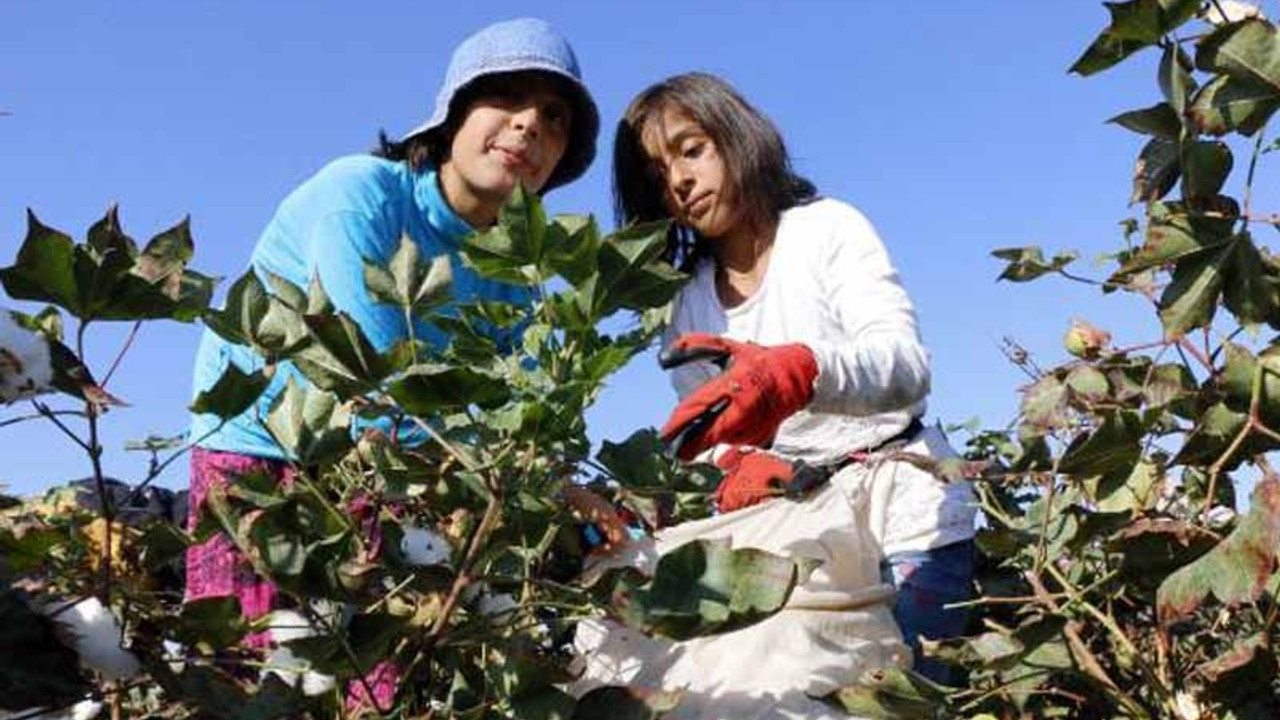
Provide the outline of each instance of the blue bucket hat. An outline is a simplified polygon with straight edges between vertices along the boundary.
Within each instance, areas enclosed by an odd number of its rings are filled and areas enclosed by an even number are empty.
[[[404,139],[439,129],[445,123],[458,92],[481,76],[522,71],[543,71],[565,78],[572,91],[569,100],[573,109],[570,138],[563,156],[544,187],[544,192],[574,180],[584,173],[594,158],[599,127],[599,114],[593,99],[582,81],[580,68],[571,46],[551,25],[539,19],[523,18],[491,24],[467,38],[454,51],[432,115],[429,119],[405,135]]]

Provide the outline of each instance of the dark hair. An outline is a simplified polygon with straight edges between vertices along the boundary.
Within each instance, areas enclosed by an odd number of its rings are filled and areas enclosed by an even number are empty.
[[[784,210],[813,201],[817,196],[815,185],[794,171],[782,137],[774,124],[750,104],[728,83],[713,75],[695,72],[674,76],[648,87],[633,99],[619,122],[614,143],[613,182],[614,208],[618,223],[623,224],[670,218],[663,201],[664,189],[643,146],[644,127],[668,108],[676,108],[698,123],[716,145],[739,208],[747,214],[743,220],[760,228],[775,224]],[[707,252],[706,242],[691,229],[673,226],[664,258],[689,270]]]
[[[439,168],[448,158],[454,135],[466,112],[478,97],[510,97],[521,92],[522,87],[531,75],[535,74],[553,84],[556,93],[563,97],[572,107],[577,107],[573,101],[578,91],[568,80],[555,73],[537,70],[523,70],[482,75],[458,89],[451,100],[446,120],[439,126],[398,141],[391,140],[384,129],[378,132],[378,146],[371,152],[375,156],[394,161],[406,161],[415,172],[429,165]],[[580,122],[577,117],[572,122]]]

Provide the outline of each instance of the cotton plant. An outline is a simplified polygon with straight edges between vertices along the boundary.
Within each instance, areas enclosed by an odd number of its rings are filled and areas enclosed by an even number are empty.
[[[38,400],[41,413],[65,440],[82,423],[95,485],[103,481],[95,438],[110,403],[79,351],[83,334],[105,323],[130,323],[134,333],[153,320],[203,321],[212,331],[261,355],[264,368],[249,373],[233,366],[190,406],[226,420],[252,407],[285,360],[297,370],[259,420],[294,464],[296,481],[280,484],[252,472],[210,492],[200,523],[185,530],[160,521],[126,526],[108,505],[92,512],[74,503],[33,504],[0,497],[0,548],[13,563],[0,563],[0,575],[36,598],[91,597],[121,622],[94,651],[127,648],[137,665],[78,666],[39,686],[39,702],[0,701],[0,709],[63,708],[127,682],[131,694],[106,697],[114,712],[181,712],[213,717],[344,717],[346,694],[368,682],[402,715],[472,716],[491,707],[511,716],[591,717],[601,706],[649,719],[659,710],[643,693],[619,686],[575,699],[563,690],[573,629],[580,618],[612,613],[625,603],[627,623],[678,639],[722,632],[778,613],[810,564],[807,559],[692,545],[650,577],[635,572],[583,579],[585,514],[565,497],[585,482],[606,507],[626,507],[647,529],[707,514],[718,473],[701,466],[687,469],[665,455],[652,429],[592,453],[584,415],[611,375],[657,340],[674,294],[686,278],[660,259],[668,226],[654,223],[602,234],[589,216],[546,216],[538,199],[518,190],[500,213],[496,228],[470,236],[458,252],[482,276],[524,288],[528,303],[450,301],[447,258],[426,258],[408,236],[383,266],[370,262],[363,270],[370,296],[399,310],[414,329],[432,325],[448,341],[439,347],[415,337],[379,352],[350,317],[335,308],[318,279],[305,288],[250,272],[230,284],[223,308],[208,308],[213,280],[187,268],[193,247],[186,220],[140,246],[122,231],[114,208],[80,242],[28,215],[28,234],[13,265],[0,269],[5,292],[17,301],[45,303],[53,386],[62,395]],[[241,551],[254,572],[272,581],[284,609],[247,621],[235,596],[185,601],[156,587],[186,546],[219,532]],[[266,635],[271,643],[247,674],[227,649]],[[189,448],[155,459],[138,484],[147,485]],[[16,658],[0,657],[0,679],[27,671]],[[59,347],[76,360],[60,383]],[[400,678],[393,684],[367,681],[374,670]],[[61,344],[62,321],[68,322],[76,350]],[[51,648],[51,667],[70,649]],[[95,283],[76,281],[92,270]]]

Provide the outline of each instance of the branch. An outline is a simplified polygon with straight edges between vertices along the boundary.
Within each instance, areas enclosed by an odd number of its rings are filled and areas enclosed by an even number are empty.
[[[143,321],[139,320],[134,323],[129,332],[124,344],[98,387],[105,389],[107,384],[119,366],[127,352],[130,348]]]

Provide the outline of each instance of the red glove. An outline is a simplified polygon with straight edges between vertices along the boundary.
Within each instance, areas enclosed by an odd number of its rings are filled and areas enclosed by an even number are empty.
[[[679,403],[661,431],[662,439],[678,458],[688,460],[704,450],[722,443],[764,447],[771,442],[780,424],[811,401],[818,370],[815,356],[807,346],[798,343],[767,347],[702,333],[691,333],[680,337],[660,355],[659,362],[665,370],[695,360],[712,360],[725,371],[691,393]]]
[[[725,474],[716,492],[715,503],[719,512],[729,512],[754,505],[785,493],[787,485],[794,479],[795,465],[765,451],[746,446],[733,446],[716,459],[715,463]]]

